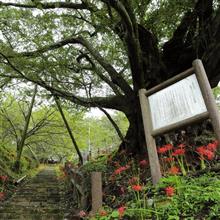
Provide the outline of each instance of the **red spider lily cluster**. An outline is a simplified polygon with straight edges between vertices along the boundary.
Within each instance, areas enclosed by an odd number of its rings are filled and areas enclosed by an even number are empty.
[[[135,191],[140,191],[144,188],[140,185],[132,185],[132,189]]]
[[[207,149],[206,146],[201,146],[196,149],[196,150],[199,154],[201,159],[204,159],[205,156],[208,160],[212,160],[214,157],[214,152]]]
[[[169,174],[176,175],[180,173],[180,168],[176,166],[172,166],[169,170]]]
[[[214,158],[215,154],[215,152],[218,146],[218,142],[216,141],[212,141],[214,142],[207,144],[209,145],[197,147],[196,150],[199,155],[200,155],[200,159],[204,159],[205,158],[209,160],[212,160]]]
[[[185,149],[179,148],[175,150],[174,151],[172,154],[172,156],[177,156],[186,154],[185,153]]]
[[[186,175],[186,171],[185,168],[187,164],[186,153],[187,155],[186,145],[184,144],[180,144],[176,147],[175,147],[171,144],[167,144],[161,147],[158,147],[157,151],[160,156],[161,164],[163,167],[164,172],[167,172],[172,175],[176,175],[182,172],[183,175]],[[204,146],[197,147],[195,150],[200,157],[200,160],[205,160],[205,159],[209,160],[213,160],[214,159],[216,150],[218,146],[218,141],[214,141]],[[190,147],[188,151],[192,150],[193,148],[194,147]],[[202,168],[204,168],[205,167],[204,162]],[[177,164],[178,166],[175,165]]]
[[[122,218],[124,214],[126,209],[125,206],[122,206],[118,208],[119,218],[121,219]]]
[[[165,188],[165,192],[168,197],[172,197],[175,193],[175,188],[171,186],[169,186]]]
[[[131,166],[127,164],[128,165],[122,166],[120,166],[119,162],[114,162],[114,166],[119,168],[115,169],[109,179],[109,180],[114,181],[115,181],[116,177],[118,176],[123,172],[129,169],[130,169]]]
[[[115,170],[113,174],[115,175],[122,174],[120,173],[130,168],[130,166],[128,165],[124,166],[122,166]]]
[[[120,154],[125,156],[113,158],[118,161],[113,161],[112,157],[109,161],[110,165],[108,170],[112,173],[110,178],[113,182],[112,186],[108,188],[105,192],[105,204],[111,204],[114,202],[114,207],[118,207],[117,211],[119,216],[118,219],[124,218],[127,213],[129,214],[130,208],[129,210],[130,203],[126,203],[128,199],[133,198],[132,203],[137,203],[138,207],[141,206],[145,198],[152,198],[153,191],[149,193],[147,185],[148,183],[145,174],[149,175],[150,172],[149,167],[149,163],[147,159],[146,161],[147,156],[143,155],[131,159],[128,155],[124,155],[124,150]],[[194,164],[190,162],[195,159],[205,160],[206,159],[210,160],[214,159],[218,145],[218,141],[214,141],[206,145],[198,147],[184,144],[184,143],[172,145],[173,144],[167,144],[157,148],[157,150],[160,160],[161,169],[165,174],[174,175],[186,175]],[[162,191],[163,196],[170,198],[176,195],[181,192],[178,187],[175,188],[174,186],[179,186],[174,182],[169,182],[168,185],[163,186]],[[108,216],[111,211],[99,210],[99,216]],[[196,167],[192,168],[196,171],[199,163],[195,163]],[[120,195],[120,199],[119,202],[116,198]],[[106,185],[110,183],[106,181]],[[174,177],[172,181],[176,180]],[[161,187],[159,190],[161,193]],[[111,193],[108,194],[109,190]],[[202,168],[202,165],[199,167]]]
[[[167,144],[159,148],[158,149],[158,153],[161,154],[167,153],[169,151],[173,149],[173,145],[171,144]]]
[[[173,148],[175,147],[171,144],[167,144],[163,146],[158,148],[158,150],[157,150],[159,154],[166,154],[164,153],[172,152],[171,156],[172,155],[173,156],[184,155],[185,153],[185,145],[183,144],[178,145],[178,148],[176,149]],[[171,157],[170,160],[172,160]],[[173,149],[173,153],[172,151]]]

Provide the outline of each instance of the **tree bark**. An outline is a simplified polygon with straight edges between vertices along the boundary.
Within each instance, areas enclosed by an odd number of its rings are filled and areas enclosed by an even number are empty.
[[[146,144],[145,139],[142,118],[141,110],[138,96],[130,102],[128,102],[126,111],[124,111],[125,114],[129,122],[129,127],[123,141],[120,146],[119,150],[125,150],[129,153],[134,154],[132,155],[139,154],[146,154],[147,152]]]

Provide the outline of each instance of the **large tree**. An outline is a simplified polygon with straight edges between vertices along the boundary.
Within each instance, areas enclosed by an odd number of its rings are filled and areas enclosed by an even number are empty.
[[[151,0],[88,0],[52,1],[22,0],[18,2],[4,1],[0,2],[1,29],[0,48],[1,62],[0,73],[2,81],[1,85],[5,85],[11,79],[31,81],[47,89],[55,95],[73,102],[78,105],[89,107],[99,107],[119,110],[125,114],[129,121],[130,125],[121,147],[126,148],[135,153],[143,151],[145,146],[138,94],[138,90],[142,88],[148,89],[190,67],[193,60],[198,57],[202,59],[205,65],[210,82],[212,86],[217,85],[220,77],[220,8],[218,2],[213,0],[161,0],[157,1]]]

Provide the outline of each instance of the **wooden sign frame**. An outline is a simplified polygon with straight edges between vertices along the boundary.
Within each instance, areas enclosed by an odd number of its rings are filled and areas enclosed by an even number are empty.
[[[162,176],[161,173],[158,155],[155,140],[155,136],[163,134],[186,126],[191,124],[200,122],[206,119],[210,118],[213,126],[214,131],[218,140],[220,141],[220,114],[216,104],[214,96],[210,85],[203,65],[201,60],[197,59],[193,61],[192,68],[189,69],[158,85],[147,91],[146,89],[139,89],[139,97],[141,108],[144,127],[145,135],[149,159],[151,173],[153,184],[156,185]],[[193,74],[195,74],[206,106],[207,112],[202,113],[189,118],[167,126],[154,130],[153,129],[152,123],[150,106],[148,98],[149,96],[154,94],[159,91],[168,87]]]

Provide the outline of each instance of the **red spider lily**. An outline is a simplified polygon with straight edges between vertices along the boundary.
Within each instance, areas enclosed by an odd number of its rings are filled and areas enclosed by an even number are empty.
[[[171,144],[167,144],[162,147],[158,148],[157,152],[158,150],[158,153],[163,154],[172,149],[173,149],[173,145]]]
[[[217,140],[213,140],[215,141],[211,142],[217,146],[219,145],[219,141]]]
[[[141,167],[145,167],[148,166],[148,161],[146,160],[141,160],[139,163],[139,164]]]
[[[100,212],[99,210],[99,215],[102,216],[107,216],[108,215],[107,211],[103,210],[101,210]]]
[[[126,209],[124,206],[122,206],[118,208],[119,217],[122,218]]]
[[[212,160],[214,157],[214,153],[212,151],[208,150],[206,150],[204,155],[206,156],[208,160]]]
[[[173,157],[168,157],[170,158],[161,158],[162,161],[167,162],[171,162],[175,160]]]
[[[166,151],[173,149],[173,145],[171,144],[167,144],[163,146],[168,150]]]
[[[5,193],[4,192],[0,192],[0,201],[4,200],[5,196]]]
[[[197,147],[196,150],[200,155],[203,155],[206,149],[206,147],[204,146],[199,146],[201,147]]]
[[[128,183],[129,181],[129,185],[130,183],[131,185],[137,183],[139,179],[138,177],[131,177],[133,178],[129,179]]]
[[[117,175],[121,173],[121,172],[126,170],[130,168],[130,166],[128,165],[120,167],[114,171],[114,174]]]
[[[212,160],[214,157],[214,153],[210,150],[205,147],[207,146],[199,146],[201,147],[197,147],[196,150],[199,154],[202,160],[203,158],[204,160],[204,156],[206,156],[208,160]]]
[[[165,192],[168,197],[172,197],[173,196],[175,192],[175,188],[171,186],[169,186],[165,188]]]
[[[82,218],[86,216],[86,212],[82,210],[79,212],[79,216]]]
[[[3,183],[4,182],[8,180],[8,176],[0,176],[0,181],[1,179]]]
[[[169,173],[175,175],[179,173],[180,171],[180,169],[178,167],[174,166],[173,166],[169,169]]]
[[[133,185],[132,188],[134,191],[140,191],[144,188],[140,185]]]
[[[177,156],[186,154],[185,153],[185,149],[176,149],[172,154],[172,156]]]
[[[163,154],[167,152],[168,151],[166,147],[162,147],[158,148],[157,152],[160,154]]]
[[[217,145],[214,143],[210,143],[207,145],[207,149],[213,152],[216,151],[218,145]]]

